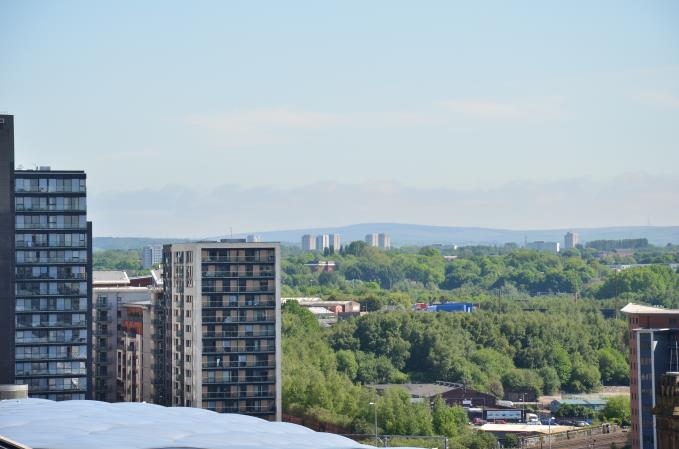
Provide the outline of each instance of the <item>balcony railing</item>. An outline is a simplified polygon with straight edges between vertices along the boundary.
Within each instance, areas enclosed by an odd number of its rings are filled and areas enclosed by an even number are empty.
[[[255,278],[266,277],[275,277],[275,271],[261,271],[257,273],[248,271],[244,272],[232,271],[202,271],[202,277],[207,279],[214,278],[242,278],[251,277]]]
[[[250,308],[270,308],[275,307],[275,301],[250,301],[234,303],[219,301],[202,301],[202,307],[208,309],[215,308],[213,309],[230,308],[238,309],[243,308],[245,309]]]
[[[222,318],[212,317],[203,317],[203,324],[227,324],[250,323],[254,323],[273,322],[275,318],[273,315],[263,315],[265,316],[251,317],[226,317]]]
[[[266,330],[264,331],[253,331],[249,332],[245,331],[237,332],[239,331],[232,331],[210,332],[203,332],[202,337],[205,338],[238,338],[261,337],[275,337],[275,330]]]
[[[215,362],[206,362],[202,363],[202,368],[208,369],[217,368],[275,368],[275,362],[271,362],[267,361],[263,362],[253,362],[223,361],[218,364]]]
[[[275,256],[203,256],[201,259],[202,262],[220,262],[237,263],[241,262],[258,263],[270,263],[275,262]]]
[[[276,380],[274,375],[269,376],[233,376],[227,379],[212,379],[206,378],[202,381],[205,383],[224,384],[246,383],[269,382],[273,382]]]
[[[203,286],[202,293],[274,293],[276,288],[272,286],[261,287],[263,286],[243,287],[239,287],[223,286],[220,288],[205,286]]]
[[[275,392],[258,392],[242,395],[238,392],[234,393],[230,392],[210,392],[202,394],[202,400],[212,400],[229,399],[233,400],[244,399],[248,399],[275,398]],[[202,383],[211,383],[205,381]]]

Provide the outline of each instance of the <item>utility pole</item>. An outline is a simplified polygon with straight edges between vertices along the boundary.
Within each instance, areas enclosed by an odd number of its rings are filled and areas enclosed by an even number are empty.
[[[378,434],[377,419],[377,409],[376,402],[370,402],[369,405],[373,406],[374,410],[374,423],[375,441],[377,445],[379,442]]]

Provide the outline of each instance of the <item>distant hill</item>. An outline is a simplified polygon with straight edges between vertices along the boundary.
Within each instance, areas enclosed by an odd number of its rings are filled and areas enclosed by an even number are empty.
[[[679,226],[658,227],[650,226],[558,229],[544,230],[510,230],[469,227],[451,227],[388,223],[369,223],[337,227],[255,232],[251,233],[260,235],[264,241],[279,241],[284,243],[299,244],[301,236],[305,234],[339,233],[344,243],[355,240],[362,240],[367,233],[384,232],[390,235],[393,246],[443,244],[471,245],[478,244],[500,245],[509,242],[520,244],[526,241],[554,241],[563,242],[563,236],[567,231],[577,232],[582,242],[605,239],[647,238],[652,245],[664,245],[668,243],[679,244]],[[94,237],[94,249],[129,249],[140,248],[147,244],[184,242],[190,239],[176,239]],[[230,236],[207,237],[213,240]],[[232,237],[245,237],[244,233]]]
[[[94,237],[93,242],[93,246],[94,250],[121,249],[125,250],[132,249],[140,249],[147,245],[154,244],[180,243],[190,241],[189,239],[181,239],[175,238],[163,239],[139,237]]]

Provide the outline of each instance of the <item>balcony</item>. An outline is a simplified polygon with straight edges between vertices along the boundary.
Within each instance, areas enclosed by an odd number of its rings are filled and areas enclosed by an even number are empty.
[[[213,317],[203,317],[203,324],[228,324],[251,323],[273,323],[275,319],[274,314],[267,316],[267,315],[251,317],[225,317],[221,318]]]
[[[242,272],[234,271],[202,271],[202,279],[225,278],[275,278],[275,271],[270,271],[261,271],[257,272],[251,271]]]
[[[269,293],[273,294],[275,291],[275,286],[267,287],[237,287],[223,286],[219,289],[215,287],[204,286],[202,290],[203,294],[217,293],[221,294],[226,293],[250,293],[254,294],[261,293]]]
[[[275,301],[249,301],[243,302],[233,303],[218,301],[202,301],[202,308],[207,309],[239,309],[268,308],[275,308]]]
[[[200,260],[204,263],[267,263],[271,263],[275,262],[275,256],[208,256],[203,256]]]
[[[253,331],[249,332],[245,331],[239,332],[233,331],[211,332],[203,332],[202,337],[207,339],[218,338],[220,339],[225,338],[244,338],[267,337],[275,337],[275,330],[267,331]]]
[[[265,362],[250,362],[228,361],[223,361],[218,364],[215,362],[208,362],[202,363],[202,368],[205,369],[243,368],[274,368],[276,363],[267,361]]]

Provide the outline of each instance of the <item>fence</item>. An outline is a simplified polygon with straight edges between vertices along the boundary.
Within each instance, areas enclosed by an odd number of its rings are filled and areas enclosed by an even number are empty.
[[[364,444],[370,444],[379,447],[389,448],[390,447],[411,447],[441,449],[448,449],[448,438],[444,436],[428,436],[406,435],[381,435],[367,434],[343,434],[343,436]]]
[[[589,437],[599,435],[620,432],[620,427],[612,424],[604,424],[600,426],[592,426],[585,428],[550,434],[523,438],[520,440],[522,448],[538,448],[542,447],[550,442],[555,443],[563,441]]]

